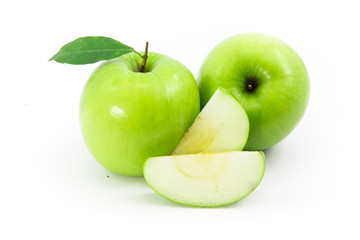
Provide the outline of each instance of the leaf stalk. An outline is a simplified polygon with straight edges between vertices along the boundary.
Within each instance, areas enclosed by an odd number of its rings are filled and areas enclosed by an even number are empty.
[[[148,56],[148,47],[149,43],[147,42],[146,41],[144,56],[142,57],[143,59],[142,66],[141,64],[140,72],[144,73],[145,71],[146,63]]]

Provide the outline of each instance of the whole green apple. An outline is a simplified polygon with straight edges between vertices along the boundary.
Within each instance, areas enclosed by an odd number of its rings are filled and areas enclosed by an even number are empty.
[[[172,58],[156,53],[149,53],[144,72],[139,70],[143,60],[138,54],[130,53],[104,63],[94,72],[86,84],[81,97],[80,108],[80,122],[83,135],[88,148],[96,160],[107,169],[116,173],[132,176],[143,176],[143,164],[146,159],[151,157],[171,154],[184,134],[194,121],[200,110],[200,104],[198,88],[194,77],[186,67]]]
[[[247,113],[250,124],[249,137],[244,150],[262,150],[273,146],[286,137],[295,127],[303,115],[308,102],[310,85],[307,71],[302,61],[292,48],[282,41],[272,36],[256,33],[246,33],[233,36],[225,40],[215,47],[204,61],[199,74],[201,107],[204,107],[218,87],[226,88],[241,104]]]

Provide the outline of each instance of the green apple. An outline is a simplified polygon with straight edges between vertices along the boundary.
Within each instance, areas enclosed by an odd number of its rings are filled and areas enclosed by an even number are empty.
[[[144,165],[144,175],[147,182],[153,190],[163,197],[170,200],[181,204],[200,207],[213,207],[231,204],[240,200],[252,192],[260,184],[265,169],[264,156],[262,152],[247,152],[233,151],[235,152],[215,153],[202,153],[198,154],[157,157],[149,158]]]
[[[227,39],[214,48],[204,61],[199,74],[201,106],[204,107],[218,87],[226,88],[241,104],[247,113],[250,123],[250,131],[248,140],[245,147],[246,150],[260,150],[268,148],[278,143],[288,135],[295,127],[304,114],[309,99],[309,80],[307,71],[302,61],[292,48],[282,41],[269,35],[254,33],[248,33],[233,36]]]
[[[184,65],[169,57],[156,53],[149,53],[147,60],[145,71],[140,73],[139,68],[143,60],[138,54],[130,53],[104,63],[94,72],[86,84],[81,97],[80,108],[80,120],[82,133],[88,148],[96,160],[105,168],[116,173],[132,176],[143,176],[143,163],[147,158],[155,156],[168,155],[172,153],[181,138],[194,121],[200,110],[199,94],[196,82],[192,74]]]
[[[246,143],[249,131],[249,122],[245,111],[238,101],[230,94],[226,90],[219,88],[212,97],[197,117],[195,121],[188,131],[181,140],[172,155],[190,154],[202,152],[220,152],[242,150]]]

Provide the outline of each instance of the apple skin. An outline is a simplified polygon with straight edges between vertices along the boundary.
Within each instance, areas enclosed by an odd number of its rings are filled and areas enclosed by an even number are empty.
[[[119,174],[131,176],[143,176],[143,164],[147,158],[157,156],[170,155],[181,138],[191,125],[200,111],[199,91],[195,80],[191,72],[181,63],[167,56],[156,53],[149,53],[145,73],[137,71],[142,62],[142,58],[133,52],[103,63],[91,76],[83,90],[80,102],[80,123],[82,132],[86,145],[94,157],[102,166],[111,171]]]
[[[302,117],[306,109],[309,97],[310,87],[309,78],[305,65],[295,51],[285,43],[277,38],[265,34],[255,33],[246,33],[229,37],[214,48],[204,61],[200,70],[198,79],[199,83],[201,107],[204,107],[218,87],[226,88],[241,104],[247,113],[250,124],[249,137],[244,150],[263,150],[271,147],[283,140],[295,127]]]

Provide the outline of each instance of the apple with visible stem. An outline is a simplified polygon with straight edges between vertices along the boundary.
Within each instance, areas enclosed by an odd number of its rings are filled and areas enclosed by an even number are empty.
[[[250,123],[250,131],[245,150],[262,150],[273,146],[281,141],[293,130],[304,114],[308,102],[310,85],[307,71],[303,62],[293,49],[277,38],[268,35],[256,33],[246,33],[233,36],[223,41],[212,50],[205,60],[200,70],[198,79],[199,83],[201,106],[204,107],[216,90],[221,87],[230,92],[243,106],[248,116]]]
[[[149,158],[144,165],[144,173],[145,179],[151,188],[160,195],[169,200],[185,205],[201,207],[216,207],[234,203],[242,199],[251,193],[260,183],[264,174],[265,168],[264,156],[262,152],[248,152],[232,151],[234,152],[214,153],[205,153],[158,157]]]
[[[132,176],[143,176],[143,164],[146,159],[151,157],[171,154],[183,135],[191,125],[198,114],[200,109],[199,93],[195,79],[189,70],[181,63],[165,55],[146,51],[144,59],[137,53],[130,53],[103,63],[91,76],[86,84],[82,93],[80,105],[80,120],[82,133],[88,148],[96,160],[107,169],[116,173]]]
[[[172,155],[190,154],[202,152],[220,152],[242,150],[246,143],[249,131],[249,122],[245,111],[238,101],[230,94],[226,90],[219,88],[199,114],[190,128],[186,133],[177,146]]]

